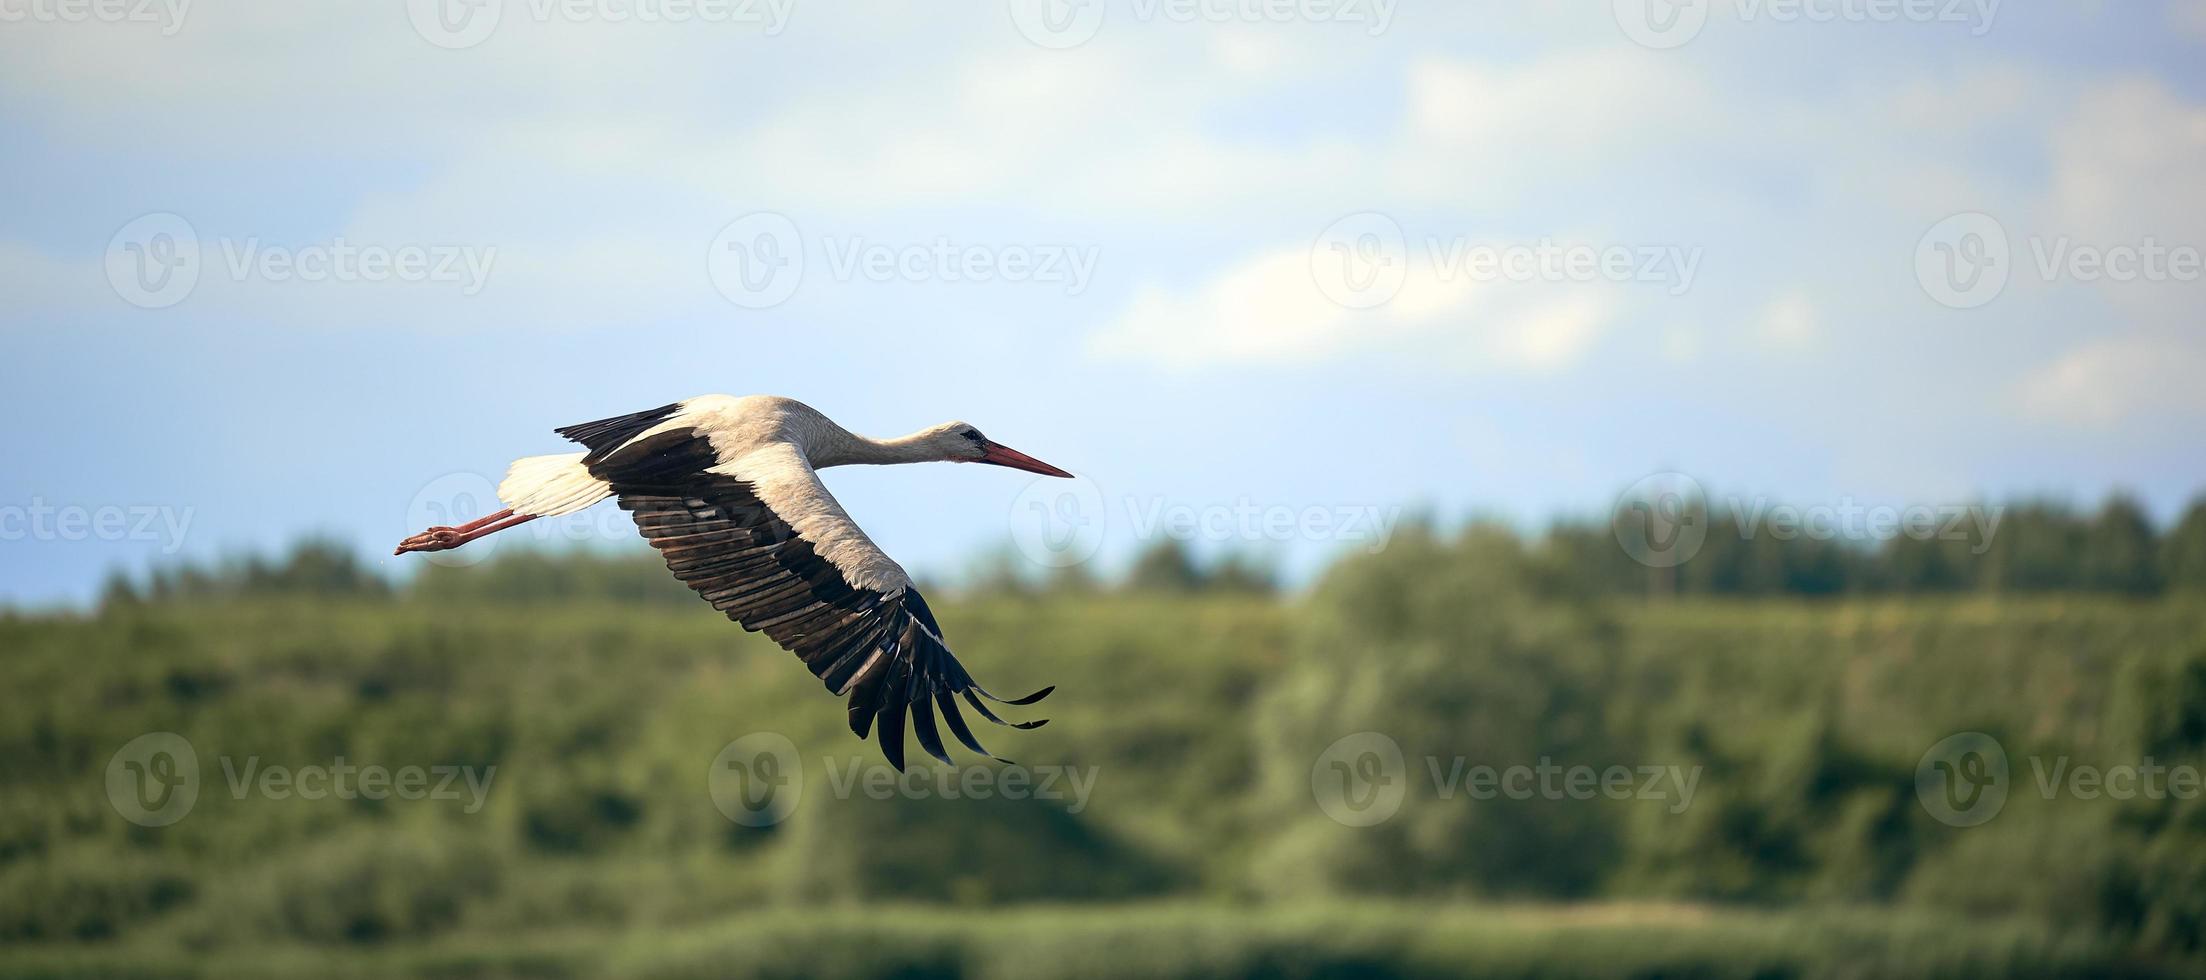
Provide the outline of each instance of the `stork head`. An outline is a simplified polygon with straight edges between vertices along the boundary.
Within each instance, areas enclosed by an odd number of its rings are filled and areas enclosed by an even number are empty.
[[[958,462],[978,462],[1007,467],[1054,477],[1073,477],[1071,473],[988,439],[975,427],[961,420],[937,426],[927,434],[928,444],[940,452],[942,459]]]

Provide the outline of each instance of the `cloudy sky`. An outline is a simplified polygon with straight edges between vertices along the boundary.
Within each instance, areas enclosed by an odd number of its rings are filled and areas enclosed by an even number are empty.
[[[2164,519],[2206,486],[2206,284],[2206,3],[1958,0],[1623,0],[1549,5],[1368,0],[1030,0],[944,4],[739,0],[384,0],[349,4],[0,0],[0,318],[6,463],[0,470],[0,598],[33,604],[84,599],[109,568],[277,546],[305,532],[334,533],[385,568],[397,537],[478,505],[509,458],[561,449],[550,428],[711,392],[791,394],[865,433],[896,434],[954,417],[1087,478],[1069,492],[986,467],[834,471],[829,484],[883,545],[919,573],[947,575],[1008,540],[1041,563],[1088,559],[1107,569],[1176,521],[1207,547],[1258,546],[1305,570],[1336,550],[1372,545],[1370,517],[1405,505],[1523,520],[1605,513],[1620,489],[1653,472],[1687,473],[1714,495],[1842,506],[2137,493]],[[634,548],[611,516],[545,529],[539,538]]]

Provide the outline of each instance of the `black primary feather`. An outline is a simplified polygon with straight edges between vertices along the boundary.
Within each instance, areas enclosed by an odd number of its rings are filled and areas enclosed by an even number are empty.
[[[908,586],[889,592],[857,588],[738,477],[705,471],[719,462],[706,436],[684,427],[642,436],[678,411],[675,405],[558,430],[591,449],[584,462],[592,474],[607,482],[674,575],[746,630],[761,632],[797,656],[830,692],[847,697],[850,730],[862,740],[873,730],[887,760],[902,771],[906,725],[929,756],[950,763],[934,714],[939,709],[952,734],[967,748],[989,758],[955,706],[959,695],[991,722],[1019,729],[1039,728],[1047,719],[1013,724],[995,715],[980,698],[1011,705],[1035,704],[1054,690],[1051,686],[1019,699],[1003,700],[977,685],[944,643],[940,625],[921,593]]]

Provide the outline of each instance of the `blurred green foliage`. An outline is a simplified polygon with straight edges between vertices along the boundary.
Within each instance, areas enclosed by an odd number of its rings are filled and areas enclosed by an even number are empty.
[[[2034,765],[2206,765],[2206,603],[2188,588],[2202,562],[2198,511],[2164,535],[2109,508],[2090,519],[2011,512],[1984,565],[1884,548],[1742,560],[1721,533],[1673,578],[1686,599],[1646,601],[1646,568],[1608,569],[1620,552],[1607,527],[1524,538],[1492,528],[1402,527],[1384,552],[1346,557],[1291,601],[1180,554],[1117,586],[1074,576],[966,591],[936,605],[962,660],[999,690],[1059,683],[1047,729],[979,731],[991,748],[1025,763],[1094,773],[1093,796],[1075,801],[836,792],[836,781],[886,766],[846,731],[840,706],[784,653],[699,604],[650,559],[514,552],[390,585],[330,547],[118,584],[97,614],[0,614],[0,975],[1023,976],[2176,976],[2206,968],[2206,805],[2195,799],[2044,797]],[[325,766],[338,759],[389,767],[459,765],[493,773],[479,811],[459,800],[283,799],[233,790],[228,766]],[[1557,763],[1694,770],[1691,799],[1472,799],[1439,791],[1443,769]],[[185,820],[154,829],[125,822],[108,800],[102,772],[124,742],[158,730],[183,734],[199,753],[200,797]],[[1935,742],[1962,730],[1996,736],[2014,766],[2005,810],[1981,827],[1945,826],[1916,801],[1917,764]],[[706,773],[720,748],[754,731],[788,736],[804,764],[802,800],[781,824],[741,827],[715,808]],[[1313,801],[1312,768],[1335,739],[1368,730],[1396,741],[1408,762],[1401,811],[1374,827],[1337,824]],[[1725,597],[1722,582],[1791,582]]]
[[[1705,527],[1705,534],[1691,558],[1675,568],[1651,568],[1636,562],[1616,543],[1664,531],[1643,511],[1624,507],[1612,524],[1560,523],[1528,548],[1545,571],[1542,583],[1550,594],[1616,594],[1801,595],[1985,592],[2090,592],[2135,595],[2206,591],[2206,498],[2195,502],[2170,529],[2155,529],[2136,501],[2117,494],[2090,514],[2043,500],[1919,509],[1922,522],[1910,534],[1891,527],[1885,537],[1863,540],[1838,531],[1849,525],[1857,535],[1871,523],[1866,515],[1825,508],[1808,521],[1764,500],[1691,500],[1673,519]],[[1883,519],[1907,519],[1906,510],[1887,510]]]

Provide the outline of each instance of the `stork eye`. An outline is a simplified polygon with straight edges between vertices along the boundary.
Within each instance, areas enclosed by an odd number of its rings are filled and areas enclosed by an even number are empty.
[[[976,429],[968,427],[960,433],[964,437],[976,443],[984,442],[985,440],[981,433]]]

